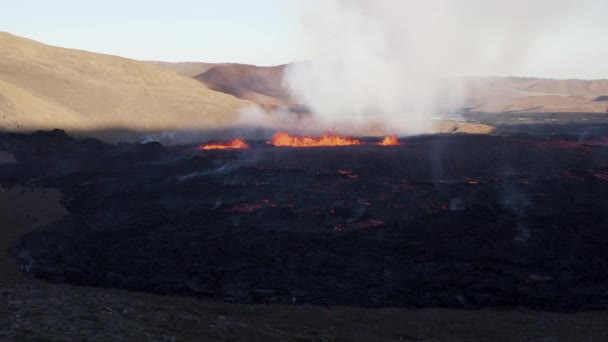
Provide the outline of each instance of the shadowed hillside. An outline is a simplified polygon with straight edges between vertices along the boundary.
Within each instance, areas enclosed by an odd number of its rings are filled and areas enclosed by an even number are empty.
[[[211,63],[199,62],[178,62],[174,63],[170,62],[154,61],[147,62],[153,64],[166,68],[171,69],[179,73],[189,77],[193,77],[205,72],[213,67],[224,64]]]
[[[282,65],[273,67],[259,67],[250,65],[235,64],[219,65],[211,68],[205,72],[194,77],[207,85],[212,89],[230,94],[259,104],[267,108],[271,108],[288,105],[290,102],[290,97],[287,91],[283,86],[283,76],[286,65]]]
[[[153,131],[186,128],[204,130],[223,128],[231,124],[238,116],[238,109],[247,103],[230,95],[212,90],[193,79],[152,64],[113,56],[49,46],[6,33],[0,33],[0,130],[28,130],[60,127],[69,130],[97,130],[117,127],[141,131]]]

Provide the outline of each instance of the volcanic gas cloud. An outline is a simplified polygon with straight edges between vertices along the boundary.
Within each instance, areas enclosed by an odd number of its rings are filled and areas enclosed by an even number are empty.
[[[302,29],[304,34],[300,43],[306,62],[290,64],[287,68],[284,82],[296,102],[305,104],[316,121],[325,127],[348,127],[349,131],[364,135],[373,134],[371,128],[379,125],[401,135],[427,133],[435,130],[432,118],[467,106],[470,99],[468,77],[520,74],[524,72],[533,48],[545,39],[545,35],[560,27],[562,18],[575,10],[586,0],[520,0],[504,1],[470,0],[453,1],[449,0],[312,0],[302,2]],[[517,23],[517,29],[513,29],[513,23]]]

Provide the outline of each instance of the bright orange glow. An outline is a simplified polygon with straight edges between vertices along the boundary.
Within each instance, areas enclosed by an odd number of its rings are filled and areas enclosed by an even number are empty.
[[[395,146],[400,145],[400,143],[396,135],[392,135],[392,136],[385,137],[382,141],[378,143],[378,145],[383,146]]]
[[[235,139],[226,143],[212,143],[204,145],[199,146],[199,149],[206,150],[214,150],[237,149],[245,149],[249,148],[249,146],[244,140],[240,139]]]
[[[331,134],[326,134],[320,137],[300,136],[293,136],[283,132],[277,132],[268,143],[278,147],[311,147],[334,146],[339,146],[360,145],[361,141],[360,140],[348,137],[344,137]]]

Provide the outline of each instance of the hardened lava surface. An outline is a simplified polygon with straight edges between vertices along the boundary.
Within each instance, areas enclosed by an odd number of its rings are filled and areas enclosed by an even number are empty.
[[[1,135],[0,146],[14,154],[18,162],[1,168],[2,185],[28,185],[60,188],[64,195],[63,203],[70,214],[60,221],[27,235],[10,251],[25,272],[49,281],[210,298],[237,303],[288,303],[294,299],[299,303],[364,306],[451,307],[521,306],[549,310],[584,310],[608,307],[608,141],[603,135],[582,140],[566,136],[538,136],[530,137],[442,135],[403,139],[400,146],[363,145],[319,148],[278,148],[254,141],[247,150],[204,151],[188,147],[163,147],[157,144],[120,144],[113,147],[94,140],[77,141],[59,131],[20,135]]]

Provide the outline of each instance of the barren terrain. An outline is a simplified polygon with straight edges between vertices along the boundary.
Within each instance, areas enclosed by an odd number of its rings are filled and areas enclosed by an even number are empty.
[[[7,131],[33,130],[43,128],[49,129],[60,127],[74,132],[113,129],[148,131],[183,129],[211,130],[228,126],[238,118],[238,110],[247,103],[229,95],[214,91],[193,79],[159,66],[118,57],[49,46],[5,33],[0,33],[0,130]]]
[[[168,62],[150,61],[149,63],[161,66],[166,68],[171,69],[179,73],[189,77],[194,77],[203,73],[216,66],[220,65],[224,65],[224,63],[216,63],[194,62],[178,62],[174,63]]]
[[[604,261],[608,177],[606,127],[601,125],[594,130],[572,128],[554,135],[549,127],[523,135],[489,136],[444,135],[402,139],[402,146],[376,147],[373,139],[361,146],[309,149],[276,148],[251,140],[252,149],[240,151],[202,151],[193,146],[168,148],[155,144],[108,145],[94,140],[76,141],[60,131],[22,135],[1,135],[0,148],[18,161],[0,166],[5,209],[1,216],[3,241],[10,241],[12,259],[2,258],[0,337],[7,339],[75,339],[102,340],[125,338],[144,340],[388,340],[604,340],[608,318],[602,310],[607,305]],[[74,286],[64,283],[123,288],[165,295],[161,296],[120,290]],[[402,308],[366,309],[343,306],[407,306]],[[226,304],[221,302],[259,303],[263,305]],[[63,216],[59,199],[70,214]],[[55,284],[37,281],[31,276],[49,280]]]
[[[256,139],[245,139],[240,150],[203,150],[200,145],[213,138],[233,138],[239,110],[254,103],[268,110],[285,107],[295,112],[309,114],[305,104],[296,104],[282,84],[285,66],[265,67],[235,64],[146,62],[49,46],[0,31],[0,340],[240,340],[347,341],[606,340],[608,336],[608,237],[605,232],[608,222],[608,80],[558,80],[527,78],[483,78],[463,80],[468,95],[461,108],[446,108],[448,113],[437,120],[437,135],[399,137],[399,146],[378,146],[378,137],[354,137],[362,143],[353,146],[306,148],[269,146],[265,130],[252,130]],[[198,144],[166,147],[152,140],[179,142],[173,132],[185,130],[184,139]],[[121,140],[149,142],[111,144],[90,137],[116,142]]]
[[[285,65],[273,67],[258,67],[249,65],[233,64],[216,66],[211,68],[205,72],[195,76],[196,79],[207,85],[212,89],[230,94],[240,98],[245,99],[258,104],[263,107],[270,110],[282,107],[289,107],[293,103],[287,90],[283,85],[284,72],[286,67]]]

